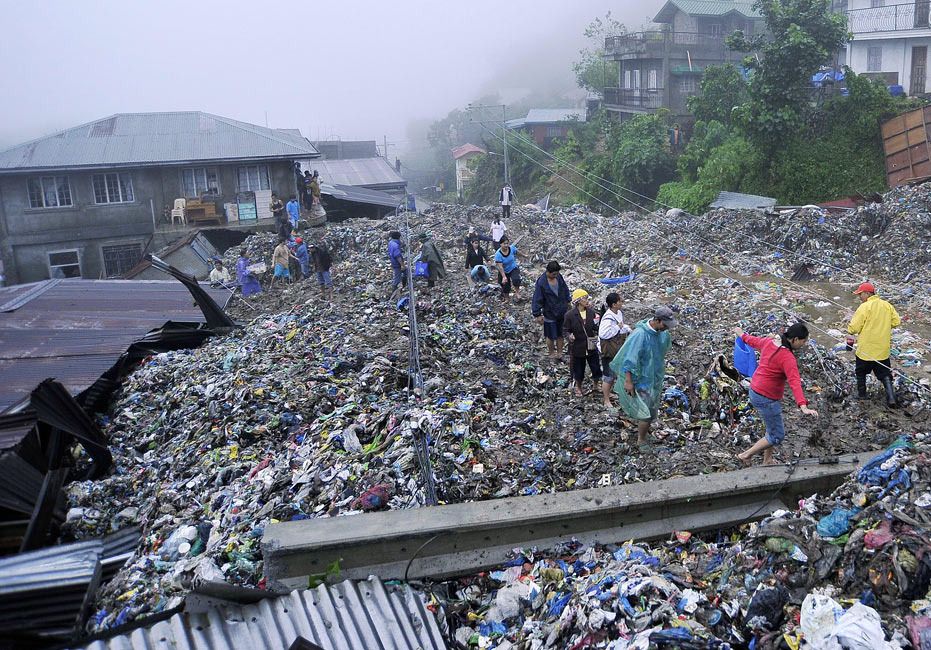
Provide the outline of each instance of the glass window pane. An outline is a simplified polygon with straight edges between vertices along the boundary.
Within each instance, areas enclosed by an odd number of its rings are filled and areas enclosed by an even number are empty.
[[[134,198],[131,175],[127,174],[120,174],[119,178],[121,190],[122,200],[128,202],[134,201]]]
[[[216,168],[208,168],[206,171],[206,187],[207,193],[219,194],[218,177]]]
[[[268,172],[268,167],[263,165],[257,168],[260,176],[261,188],[262,190],[266,190],[270,189],[269,177]]]
[[[93,185],[95,201],[98,204],[106,202],[106,198],[105,183],[103,175],[95,175],[93,178]]]
[[[67,177],[55,177],[55,182],[57,191],[58,205],[61,206],[70,206],[72,203],[71,199],[70,186]]]
[[[195,195],[195,191],[194,169],[184,169],[182,172],[182,192],[185,197],[190,197]]]
[[[43,198],[43,194],[40,179],[30,178],[27,183],[30,205],[33,208],[39,208],[44,207]]]
[[[78,255],[76,251],[63,251],[59,252],[53,252],[48,254],[50,265],[61,265],[74,264],[78,263]]]
[[[53,207],[58,206],[57,192],[54,177],[43,177],[42,182],[44,202],[45,207]]]

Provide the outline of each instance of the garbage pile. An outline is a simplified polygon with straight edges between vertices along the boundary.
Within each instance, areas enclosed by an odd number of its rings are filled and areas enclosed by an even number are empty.
[[[749,293],[654,244],[624,217],[603,217],[578,207],[541,213],[517,210],[507,226],[520,251],[526,288],[520,301],[503,304],[493,284],[473,288],[466,281],[463,240],[470,228],[488,233],[492,210],[440,205],[423,215],[409,216],[413,233],[430,231],[444,255],[449,276],[431,289],[418,285],[417,309],[424,390],[411,390],[408,307],[389,300],[391,275],[384,254],[388,230],[404,228],[404,218],[346,222],[324,233],[333,254],[334,300],[323,301],[313,278],[237,300],[230,308],[247,325],[228,337],[211,339],[199,349],[155,355],[128,377],[101,424],[110,439],[116,467],[108,478],[69,485],[70,511],[63,541],[93,537],[136,523],[144,535],[131,562],[98,594],[91,628],[109,628],[176,605],[201,581],[264,588],[259,540],[267,523],[420,506],[427,503],[425,472],[432,472],[439,503],[551,492],[737,469],[735,455],[762,435],[762,423],[747,403],[747,383],[730,365],[733,325],[755,333],[775,333],[788,318],[779,305],[795,309],[805,300],[772,283],[758,283]],[[578,399],[570,391],[566,360],[547,357],[541,329],[530,315],[529,291],[547,260],[559,259],[569,286],[586,288],[599,303],[610,290],[622,294],[626,321],[633,323],[650,315],[657,305],[669,304],[679,311],[654,450],[636,448],[636,425],[616,410],[603,408],[599,391]],[[787,440],[776,455],[782,462],[882,447],[908,428],[927,422],[929,404],[924,389],[900,376],[897,383],[902,411],[852,401],[852,356],[816,344],[799,358],[805,387],[822,416],[815,422],[787,408]],[[251,257],[270,256],[274,237],[258,233],[243,242]]]
[[[793,512],[784,510],[735,532],[703,535],[677,531],[666,543],[638,544],[631,542],[586,547],[572,542],[552,550],[523,549],[499,569],[433,586],[452,641],[460,648],[608,648],[615,649],[680,648],[831,649],[884,650],[931,647],[931,509],[931,448],[924,433],[901,438],[863,467],[831,495],[806,497]]]
[[[672,225],[697,234],[688,237],[687,251],[716,261],[747,274],[763,273],[784,277],[820,278],[852,283],[851,277],[880,278],[897,285],[909,283],[895,291],[898,300],[925,301],[931,283],[931,245],[927,236],[931,226],[931,184],[898,187],[883,195],[881,203],[869,203],[854,210],[831,210],[811,205],[770,215],[755,211],[719,209],[698,217],[672,210],[666,228]]]

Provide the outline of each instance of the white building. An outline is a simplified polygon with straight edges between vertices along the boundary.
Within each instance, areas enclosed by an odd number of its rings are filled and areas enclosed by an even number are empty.
[[[858,74],[881,80],[888,85],[900,85],[908,95],[921,95],[927,92],[927,74],[929,49],[931,42],[931,0],[894,4],[892,0],[849,0],[848,13],[849,30],[854,35],[847,48],[847,65]]]
[[[452,149],[452,155],[455,160],[457,191],[457,196],[460,200],[463,198],[464,190],[474,176],[474,167],[470,166],[470,162],[473,158],[486,154],[485,150],[473,144],[468,143]]]

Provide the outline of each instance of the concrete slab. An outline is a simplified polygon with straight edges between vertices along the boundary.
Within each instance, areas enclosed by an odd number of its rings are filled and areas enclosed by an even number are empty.
[[[676,530],[696,530],[730,527],[753,517],[761,518],[784,503],[793,504],[800,497],[832,490],[874,453],[843,456],[838,464],[822,465],[815,462],[795,466],[756,467],[737,471],[586,490],[321,519],[268,525],[262,541],[267,578],[284,586],[305,585],[307,576],[323,572],[332,562],[339,560],[342,573],[339,579],[375,574],[384,579],[408,577],[444,577],[482,570],[503,562],[513,547],[548,547],[569,539],[606,543],[663,537]]]

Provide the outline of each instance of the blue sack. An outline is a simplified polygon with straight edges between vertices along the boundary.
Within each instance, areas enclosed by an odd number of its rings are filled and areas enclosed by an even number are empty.
[[[758,365],[755,350],[745,343],[740,337],[735,340],[733,356],[734,368],[745,377],[752,377]]]
[[[419,262],[415,262],[415,271],[414,273],[415,277],[428,277],[429,273],[429,267],[427,262],[417,261]]]

